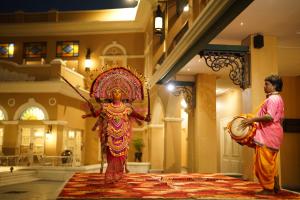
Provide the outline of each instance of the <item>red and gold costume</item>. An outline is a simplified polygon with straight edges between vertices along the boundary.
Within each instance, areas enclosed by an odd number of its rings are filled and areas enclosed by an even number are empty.
[[[130,104],[134,100],[143,100],[143,85],[140,79],[128,69],[120,67],[116,67],[105,71],[98,76],[94,81],[91,87],[90,95],[96,99],[100,104],[101,108],[92,114],[95,117],[99,117],[96,126],[100,127],[100,134],[99,134],[101,142],[102,152],[106,154],[107,164],[107,168],[105,174],[105,179],[106,183],[114,183],[122,178],[127,157],[131,135],[131,122],[130,118],[133,118],[141,120],[145,120],[145,117],[135,112]],[[121,101],[115,102],[113,98],[113,93],[116,89],[120,90],[122,95]],[[111,99],[112,103],[101,103]],[[125,103],[123,101],[130,102],[130,103]]]

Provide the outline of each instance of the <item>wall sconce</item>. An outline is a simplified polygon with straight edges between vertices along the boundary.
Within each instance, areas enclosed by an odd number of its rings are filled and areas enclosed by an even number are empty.
[[[52,125],[50,125],[52,124],[48,125],[46,133],[46,135],[51,135],[52,133]]]
[[[89,72],[92,66],[91,56],[90,58],[91,51],[90,48],[87,48],[87,51],[85,61],[85,71],[88,72]]]
[[[194,106],[193,94],[194,82],[180,81],[170,81],[166,86],[167,90],[171,92],[174,96],[178,96],[183,95],[184,100],[187,106],[186,109],[187,112],[189,112]]]
[[[52,124],[48,125],[46,133],[46,139],[50,140],[52,137],[52,125],[50,125]]]

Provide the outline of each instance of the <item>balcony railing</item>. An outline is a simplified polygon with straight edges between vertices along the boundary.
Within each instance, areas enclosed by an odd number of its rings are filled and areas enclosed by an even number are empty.
[[[32,82],[37,81],[53,81],[61,79],[58,74],[62,75],[71,83],[76,87],[85,88],[85,80],[84,76],[80,74],[75,71],[70,69],[66,66],[62,60],[54,60],[49,64],[30,64],[20,65],[13,62],[6,61],[0,60],[0,82],[7,82],[30,81]]]
[[[75,161],[72,156],[56,156],[36,155],[31,155],[28,154],[24,155],[4,155],[0,156],[0,166],[75,166]]]

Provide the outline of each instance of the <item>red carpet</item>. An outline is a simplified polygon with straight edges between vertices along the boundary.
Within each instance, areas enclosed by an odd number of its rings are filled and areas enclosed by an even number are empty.
[[[255,192],[262,189],[258,183],[251,182],[218,174],[126,174],[120,183],[104,185],[104,175],[97,173],[76,173],[65,185],[58,198],[59,200],[74,199],[137,199],[141,198],[156,199],[300,199],[300,194],[282,190],[277,195],[256,195]]]

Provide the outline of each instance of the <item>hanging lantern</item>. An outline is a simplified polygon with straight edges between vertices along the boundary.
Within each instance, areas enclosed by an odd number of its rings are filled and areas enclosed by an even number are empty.
[[[163,14],[161,10],[160,5],[158,5],[157,8],[155,17],[154,21],[154,25],[155,33],[158,34],[162,34],[163,30]]]

